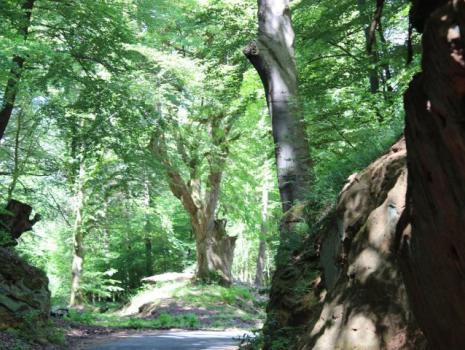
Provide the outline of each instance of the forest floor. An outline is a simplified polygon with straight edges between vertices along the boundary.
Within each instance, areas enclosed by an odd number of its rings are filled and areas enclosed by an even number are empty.
[[[199,285],[193,284],[188,281],[169,282],[158,285],[147,285],[140,289],[123,307],[103,313],[98,312],[89,307],[86,311],[70,310],[69,314],[62,319],[54,319],[42,338],[51,340],[59,345],[51,345],[41,339],[34,342],[21,340],[21,336],[14,332],[0,332],[0,350],[84,349],[91,344],[129,337],[137,337],[142,344],[147,337],[153,337],[153,332],[170,330],[174,332],[184,330],[192,331],[227,332],[236,334],[248,332],[254,329],[261,328],[265,314],[263,310],[267,299],[244,286],[234,286],[227,288],[215,285]]]

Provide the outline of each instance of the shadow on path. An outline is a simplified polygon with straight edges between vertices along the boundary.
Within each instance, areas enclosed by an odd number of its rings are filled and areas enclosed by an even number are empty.
[[[148,333],[133,335],[127,335],[112,339],[105,343],[94,345],[84,348],[86,350],[232,350],[238,349],[239,340],[236,339],[246,332],[234,331],[224,331],[220,332],[210,331],[165,331],[167,332]]]

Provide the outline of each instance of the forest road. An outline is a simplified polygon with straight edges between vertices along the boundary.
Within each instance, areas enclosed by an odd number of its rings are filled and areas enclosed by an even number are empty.
[[[238,338],[248,332],[242,331],[167,331],[165,332],[150,332],[146,333],[122,336],[116,338],[112,338],[97,345],[96,344],[85,347],[83,350],[234,350],[238,349],[239,342]]]

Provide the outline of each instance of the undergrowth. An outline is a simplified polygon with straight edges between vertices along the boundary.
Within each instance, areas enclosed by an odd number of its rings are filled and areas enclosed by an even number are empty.
[[[9,339],[9,343],[5,347],[0,343],[0,350],[26,350],[35,349],[37,345],[45,346],[48,345],[53,345],[64,346],[66,342],[65,334],[64,330],[58,327],[52,321],[42,322],[38,322],[37,319],[36,314],[31,312],[30,314],[26,315],[20,328],[14,329],[11,328],[4,331],[4,335]]]
[[[65,319],[86,325],[108,327],[113,327],[129,329],[168,329],[172,328],[191,329],[198,329],[200,325],[199,320],[195,314],[188,313],[174,316],[164,313],[153,319],[145,319],[133,317],[121,317],[114,315],[99,314],[94,312],[81,312],[70,310],[70,314]]]

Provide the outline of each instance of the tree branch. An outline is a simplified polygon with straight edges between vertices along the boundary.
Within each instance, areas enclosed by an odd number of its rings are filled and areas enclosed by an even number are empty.
[[[341,45],[332,41],[328,41],[330,40],[326,41],[331,45],[339,49],[345,53],[350,57],[354,59],[355,61],[360,62],[362,61],[358,58],[358,57],[351,53],[348,49]]]
[[[382,16],[384,5],[385,0],[377,0],[376,10],[368,31],[367,46],[367,51],[369,54],[372,53],[373,46],[375,42],[376,38],[376,30],[380,24]]]
[[[163,135],[157,135],[157,133],[153,133],[149,147],[151,152],[164,167],[168,177],[169,186],[174,196],[180,199],[185,209],[193,216],[197,215],[198,208],[187,185],[183,179],[178,169],[175,168],[170,162],[165,141]]]

